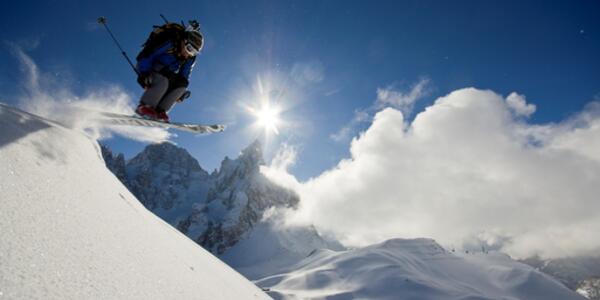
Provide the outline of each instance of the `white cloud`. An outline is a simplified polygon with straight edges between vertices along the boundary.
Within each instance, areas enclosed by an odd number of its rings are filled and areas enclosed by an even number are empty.
[[[286,172],[288,171],[289,167],[293,166],[296,162],[297,156],[297,149],[293,146],[285,143],[281,145],[278,151],[273,158],[271,162],[270,168],[273,169],[280,170]]]
[[[535,112],[536,106],[532,104],[527,104],[525,96],[517,94],[518,93],[512,92],[506,99],[507,105],[516,115],[521,116],[528,117]]]
[[[548,140],[547,147],[552,149],[575,152],[579,155],[586,157],[594,161],[600,161],[600,102],[592,102],[586,106],[585,110],[575,117],[560,125],[555,127],[554,132],[561,132]]]
[[[268,167],[264,166],[261,166],[261,172],[274,181],[276,184],[296,190],[300,189],[300,184],[295,177],[288,173],[288,169],[296,163],[297,155],[297,148],[287,144],[283,144],[275,155]]]
[[[547,125],[531,125],[518,118],[510,101],[492,92],[469,88],[456,91],[438,100],[416,116],[412,123],[405,122],[402,111],[389,107],[377,113],[370,128],[352,140],[351,158],[340,161],[336,167],[301,184],[286,172],[263,169],[266,175],[296,190],[301,196],[301,208],[289,216],[290,222],[313,222],[320,230],[332,232],[348,245],[363,245],[394,237],[432,237],[447,245],[472,244],[473,240],[481,241],[519,257],[537,254],[548,257],[595,253],[600,249],[600,240],[596,237],[600,229],[600,154],[600,115],[596,105],[591,105],[577,117],[559,124]]]
[[[73,94],[68,87],[68,83],[58,82],[52,77],[43,73],[30,56],[25,53],[20,46],[8,43],[10,50],[20,62],[20,68],[24,75],[23,82],[24,94],[20,96],[20,105],[24,110],[60,123],[66,126],[84,131],[98,139],[109,138],[114,133],[133,139],[146,142],[159,142],[168,140],[171,136],[169,132],[160,128],[153,128],[126,126],[113,126],[101,121],[99,117],[99,112],[109,112],[133,115],[133,111],[130,96],[117,86],[110,86],[90,91],[81,97]]]
[[[405,116],[408,116],[412,111],[416,102],[421,99],[429,93],[430,80],[424,78],[414,84],[408,92],[401,91],[391,86],[384,88],[377,88],[377,98],[376,103],[379,108],[390,106],[398,109],[403,112]]]

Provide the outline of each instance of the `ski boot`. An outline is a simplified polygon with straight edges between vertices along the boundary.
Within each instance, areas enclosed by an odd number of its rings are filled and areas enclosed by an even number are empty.
[[[140,103],[136,109],[135,112],[137,115],[145,119],[148,119],[153,120],[157,118],[157,112],[151,107],[144,104]]]
[[[166,112],[167,111],[162,110],[158,110],[156,113],[156,120],[159,121],[166,123],[169,123],[169,117]]]

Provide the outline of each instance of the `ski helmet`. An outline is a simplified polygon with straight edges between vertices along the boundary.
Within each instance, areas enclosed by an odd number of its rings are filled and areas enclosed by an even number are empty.
[[[191,56],[195,56],[196,55],[202,50],[203,46],[203,38],[202,34],[198,31],[192,30],[194,31],[187,31],[186,33],[185,40],[184,51]]]

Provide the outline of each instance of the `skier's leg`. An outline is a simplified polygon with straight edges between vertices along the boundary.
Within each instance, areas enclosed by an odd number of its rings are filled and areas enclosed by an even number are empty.
[[[176,101],[180,99],[186,91],[188,84],[188,80],[179,75],[175,74],[171,74],[171,76],[166,76],[169,80],[169,86],[168,90],[157,106],[157,111],[170,112],[168,111],[172,108]]]
[[[159,103],[167,91],[169,87],[169,80],[164,76],[154,71],[150,76],[152,81],[151,85],[146,89],[144,93],[141,97],[140,102],[153,108],[156,108]]]
[[[157,111],[160,111],[169,112],[170,110],[174,105],[177,100],[186,92],[186,88],[184,87],[178,87],[168,91],[164,97],[162,99],[156,108]]]

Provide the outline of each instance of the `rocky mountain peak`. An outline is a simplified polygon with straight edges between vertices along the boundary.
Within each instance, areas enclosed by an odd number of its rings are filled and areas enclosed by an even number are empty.
[[[148,145],[144,150],[129,161],[128,164],[137,165],[137,164],[157,166],[162,165],[163,167],[170,166],[169,169],[178,168],[184,168],[193,171],[200,171],[204,173],[208,176],[208,173],[202,169],[197,160],[192,157],[186,149],[178,147],[168,142]]]
[[[257,163],[257,165],[263,165],[265,164],[263,154],[263,144],[257,139],[252,143],[244,149],[242,151],[240,157],[240,159],[248,160],[253,161]]]
[[[126,177],[126,165],[124,155],[120,153],[120,154],[116,155],[107,147],[103,145],[100,145],[102,155],[104,159],[106,165],[109,170],[122,181],[124,181]]]
[[[239,157],[233,160],[226,156],[221,163],[221,166],[216,176],[223,181],[223,177],[229,177],[233,176],[239,178],[247,177],[251,174],[258,174],[259,172],[260,166],[265,164],[263,154],[263,148],[262,143],[258,140],[256,140],[240,152],[241,153]],[[226,181],[231,181],[231,178],[225,178]]]
[[[265,164],[263,156],[263,144],[257,140],[244,149],[236,159],[225,157],[219,170],[209,175],[187,151],[169,143],[151,145],[126,163],[125,170],[126,176],[121,179],[130,190],[145,206],[176,227],[185,234],[207,249],[220,254],[236,244],[262,217],[264,212],[271,207],[296,207],[300,199],[294,192],[281,187],[268,180],[260,171],[260,166]],[[111,153],[107,161],[113,161]]]

